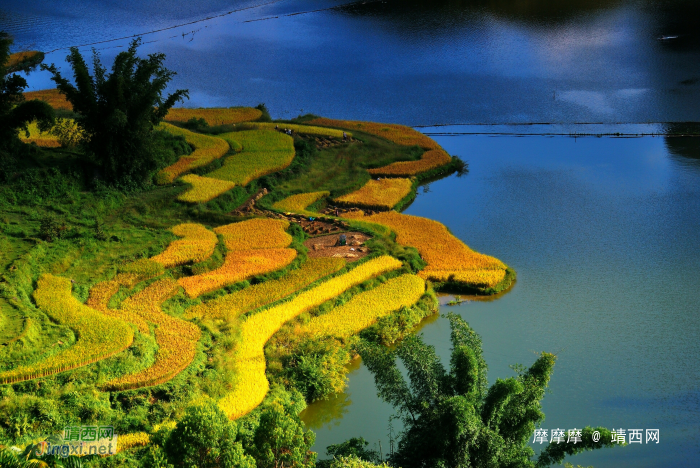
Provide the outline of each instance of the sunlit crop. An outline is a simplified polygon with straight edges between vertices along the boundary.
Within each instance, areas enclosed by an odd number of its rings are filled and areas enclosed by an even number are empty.
[[[190,155],[180,157],[178,161],[174,164],[165,168],[158,173],[156,179],[159,184],[170,183],[179,175],[189,170],[206,165],[226,154],[230,148],[228,143],[220,138],[196,133],[165,123],[161,123],[159,127],[167,131],[172,134],[184,136],[186,141],[195,149]]]
[[[246,107],[235,107],[231,108],[200,108],[196,109],[186,108],[171,108],[165,118],[166,121],[179,122],[186,122],[192,118],[199,119],[204,119],[208,125],[213,126],[238,123],[255,120],[261,117],[262,113],[259,109]]]
[[[442,149],[427,150],[418,161],[402,161],[393,163],[386,166],[374,169],[369,169],[368,172],[373,175],[388,176],[394,177],[399,176],[404,176],[408,177],[451,163],[451,157]]]
[[[219,318],[235,318],[242,314],[281,299],[297,291],[322,278],[338,271],[344,267],[346,263],[343,258],[308,258],[301,268],[291,271],[279,280],[269,280],[218,298],[203,304],[192,307],[186,311],[186,318],[202,317]]]
[[[131,448],[145,446],[150,443],[150,435],[147,433],[141,432],[139,433],[135,433],[119,435],[118,438],[117,453]]]
[[[27,136],[24,130],[20,130],[19,135],[20,139],[25,143],[32,143],[42,147],[60,147],[61,144],[57,136],[53,135],[49,132],[42,132],[40,131],[36,122],[31,122],[28,126],[29,136]]]
[[[388,256],[383,256],[363,263],[347,273],[331,279],[307,291],[301,293],[289,301],[265,310],[249,317],[241,326],[242,338],[237,351],[236,360],[239,375],[237,388],[219,402],[220,407],[232,420],[248,413],[261,403],[270,387],[265,375],[265,359],[263,349],[265,344],[284,323],[296,317],[300,314],[333,298],[352,287],[380,274],[399,268],[402,262]]]
[[[75,331],[76,341],[74,345],[52,356],[48,359],[32,364],[22,365],[10,371],[0,373],[0,383],[4,384],[34,379],[84,366],[106,358],[122,351],[131,345],[133,338],[133,332],[130,326],[120,320],[104,315],[79,302],[71,293],[72,285],[70,279],[44,274],[39,278],[34,296],[37,306],[54,321]]]
[[[446,278],[453,274],[456,281],[462,281],[472,286],[481,287],[485,284],[491,287],[495,286],[505,275],[506,266],[496,258],[475,252],[450,233],[445,226],[438,222],[424,218],[391,212],[384,212],[359,218],[363,220],[384,225],[396,232],[398,244],[414,246],[429,265],[418,275],[424,278]],[[495,271],[500,273],[485,273],[488,271]]]
[[[329,195],[329,192],[325,191],[305,193],[290,196],[273,204],[273,208],[285,212],[294,212],[312,216],[316,215],[318,214],[306,210],[307,207],[320,199]]]
[[[288,129],[292,130],[296,133],[303,134],[326,136],[338,138],[343,138],[343,130],[324,127],[306,125],[283,123],[261,122],[250,122],[242,125],[243,128],[253,128],[277,130],[284,129]],[[352,137],[352,132],[345,132],[348,137]]]
[[[289,226],[289,222],[285,220],[262,218],[256,218],[241,222],[233,223],[215,228],[213,231],[222,236],[224,244],[229,251],[236,250],[242,250],[276,248],[281,248],[289,246],[293,240],[292,236],[285,231]]]
[[[415,275],[407,274],[392,279],[371,290],[360,293],[343,305],[338,307],[323,315],[314,318],[306,325],[299,329],[299,333],[316,336],[323,335],[330,335],[342,338],[351,336],[372,325],[379,319],[404,306],[408,307],[416,303],[421,297],[425,291],[425,281]]]
[[[180,278],[178,282],[190,297],[197,297],[201,295],[244,280],[251,277],[272,272],[290,264],[297,254],[297,250],[286,248],[266,249],[238,250],[227,253],[223,265],[215,270],[194,276]]]
[[[427,136],[409,127],[401,125],[358,121],[339,120],[324,118],[317,118],[309,121],[309,124],[330,127],[344,128],[358,130],[384,138],[400,145],[409,146],[417,145],[427,150],[434,149],[441,149],[439,145],[433,140]]]
[[[139,315],[128,310],[116,309],[112,309],[108,307],[108,302],[119,290],[121,285],[128,285],[133,283],[132,278],[136,275],[120,274],[112,280],[100,282],[93,286],[90,290],[88,299],[86,305],[106,315],[134,324],[141,333],[149,333],[149,328],[147,322]]]
[[[391,209],[412,191],[412,181],[408,179],[398,178],[385,178],[380,180],[370,180],[362,187],[358,190],[349,194],[339,197],[335,201],[341,204],[365,207],[371,207],[387,209]]]
[[[230,181],[240,185],[245,185],[251,181],[263,176],[286,168],[293,160],[295,153],[292,137],[272,130],[249,130],[218,135],[225,140],[231,140],[242,145],[242,151],[226,158],[222,167],[205,176]]]
[[[427,269],[420,272],[420,276],[435,282],[456,282],[468,284],[472,286],[480,288],[493,287],[505,279],[506,271],[503,269],[487,270],[488,269],[478,270],[460,270],[456,271],[442,270],[431,270]]]
[[[155,385],[169,381],[187,367],[195,357],[197,343],[201,335],[201,329],[192,323],[163,313],[160,305],[178,291],[178,285],[173,279],[163,279],[153,283],[141,291],[123,301],[121,307],[122,311],[141,317],[145,320],[156,325],[155,336],[158,347],[155,363],[148,368],[136,373],[123,376],[106,383],[103,388],[110,390],[121,390],[132,389]]]
[[[151,260],[159,263],[168,268],[188,263],[195,263],[203,261],[211,256],[218,242],[217,235],[200,224],[192,223],[185,223],[172,227],[171,231],[175,234],[183,238],[172,242],[164,252],[151,258]]]
[[[191,185],[192,187],[178,196],[178,200],[191,203],[203,203],[209,201],[234,188],[236,184],[229,181],[200,176],[195,174],[188,174],[179,179]]]
[[[47,103],[56,110],[67,110],[72,111],[73,109],[72,104],[66,99],[65,95],[60,93],[58,89],[49,89],[45,90],[40,90],[23,93],[26,100],[32,100],[37,99]]]

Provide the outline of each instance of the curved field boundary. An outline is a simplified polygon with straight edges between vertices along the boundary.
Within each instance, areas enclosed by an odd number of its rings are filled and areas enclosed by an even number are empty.
[[[116,309],[109,309],[108,304],[109,300],[117,293],[122,285],[126,286],[133,284],[129,275],[120,274],[112,280],[104,281],[96,284],[90,290],[88,299],[86,305],[106,315],[134,324],[140,332],[145,334],[149,333],[149,327],[146,321],[139,315],[126,310]]]
[[[183,156],[174,164],[165,168],[158,173],[156,177],[156,182],[160,185],[173,182],[177,176],[192,169],[206,165],[228,153],[230,148],[228,143],[224,139],[192,132],[167,123],[160,123],[159,128],[167,131],[172,134],[184,136],[187,143],[194,147],[194,151],[189,155]]]
[[[191,185],[192,187],[178,196],[177,199],[184,202],[193,203],[202,203],[210,201],[235,187],[237,185],[232,182],[208,177],[204,177],[194,174],[187,174],[179,179]]]
[[[32,100],[37,99],[47,103],[56,110],[65,110],[72,111],[74,106],[66,99],[65,95],[60,93],[58,89],[54,88],[55,89],[50,89],[34,91],[23,93],[25,100]]]
[[[400,161],[375,169],[369,169],[368,172],[373,175],[396,177],[410,177],[448,164],[453,160],[443,149],[434,149],[424,152],[419,161]]]
[[[283,248],[288,246],[292,243],[293,237],[285,231],[289,226],[289,222],[285,220],[272,219],[266,218],[257,218],[227,225],[216,227],[213,231],[222,236],[224,244],[229,251],[236,250],[269,249],[267,248]]]
[[[71,280],[46,274],[40,277],[34,296],[37,305],[53,320],[74,330],[77,338],[74,345],[48,359],[35,364],[20,367],[0,374],[0,383],[5,384],[39,378],[88,365],[118,353],[130,346],[133,340],[133,330],[125,322],[101,314],[80,302],[71,295]]]
[[[338,120],[323,118],[319,118],[309,121],[310,124],[359,130],[388,140],[399,145],[408,146],[418,145],[426,151],[418,161],[410,161],[396,162],[383,167],[369,170],[370,174],[395,177],[416,175],[450,163],[452,159],[434,140],[412,128],[400,125],[370,122]]]
[[[285,297],[313,283],[342,269],[347,264],[343,258],[310,258],[298,269],[292,271],[280,279],[266,281],[218,298],[208,302],[190,308],[185,313],[187,318],[204,317],[233,319],[245,313],[272,303]]]
[[[307,334],[315,336],[330,335],[341,338],[349,337],[376,323],[378,319],[388,315],[404,306],[409,307],[415,304],[421,298],[425,291],[425,281],[419,277],[411,274],[407,274],[392,279],[371,290],[358,294],[345,304],[332,310],[326,314],[313,318],[309,323],[298,330],[299,334]]]
[[[195,276],[179,278],[178,282],[185,290],[188,296],[195,298],[201,295],[258,275],[269,273],[289,265],[297,255],[297,251],[290,248],[280,248],[278,249],[258,249],[234,251],[227,253],[223,265],[215,270]]]
[[[261,122],[251,122],[244,124],[244,127],[273,130],[290,129],[299,134],[305,134],[326,136],[338,138],[342,138],[344,131],[337,129],[325,127],[296,124],[283,123]],[[352,132],[346,131],[347,137],[352,137]]]
[[[4,299],[0,298],[0,344],[7,344],[19,340],[26,334],[28,327],[28,318],[24,318],[18,310],[8,304]]]
[[[230,419],[236,419],[250,412],[262,402],[269,389],[269,383],[265,376],[265,368],[264,345],[281,327],[284,323],[313,308],[318,306],[366,280],[386,272],[400,268],[403,263],[389,256],[383,256],[365,262],[347,273],[331,279],[296,296],[287,302],[272,307],[250,317],[241,325],[242,339],[237,351],[236,360],[239,378],[237,388],[219,401],[219,405]]]
[[[175,226],[170,229],[175,235],[182,237],[181,239],[171,242],[165,251],[158,255],[151,257],[151,260],[161,264],[165,267],[168,268],[192,262],[195,263],[205,260],[212,255],[218,242],[217,235],[202,225],[194,223],[184,223]]]
[[[475,252],[448,231],[446,227],[439,222],[424,218],[392,212],[384,212],[369,216],[360,216],[361,220],[384,225],[396,232],[397,236],[396,241],[402,245],[415,247],[429,265],[418,274],[421,278],[437,281],[451,281],[479,289],[494,287],[505,278],[507,266],[499,260],[493,257]]]
[[[308,122],[309,124],[327,127],[331,127],[344,128],[358,130],[383,138],[397,144],[405,146],[412,146],[417,145],[426,150],[442,149],[434,140],[410,127],[401,125],[371,122],[340,120],[324,118],[316,118]]]
[[[203,119],[211,126],[233,124],[255,120],[261,117],[262,113],[259,109],[247,107],[235,107],[231,108],[171,108],[166,116],[164,120],[170,122],[186,122],[193,118],[199,119]]]
[[[205,175],[208,177],[230,181],[238,185],[245,185],[251,181],[268,174],[279,171],[290,165],[295,155],[293,137],[271,130],[250,130],[246,131],[234,132],[218,135],[225,140],[231,140],[242,145],[243,150],[239,153],[227,157],[222,167]]]
[[[161,308],[161,304],[176,293],[179,288],[176,282],[171,279],[163,279],[153,283],[138,293],[126,299],[122,304],[122,310],[140,316],[145,320],[156,325],[155,334],[156,342],[159,347],[154,365],[139,372],[120,377],[104,384],[105,390],[118,391],[156,385],[169,381],[181,372],[195,359],[197,343],[201,336],[201,329],[190,322],[176,318],[164,313]]]
[[[329,196],[330,192],[326,191],[304,193],[290,196],[273,204],[272,208],[285,212],[293,212],[313,216],[318,214],[306,210],[306,208],[324,197]]]
[[[342,205],[390,210],[414,190],[410,179],[398,178],[387,178],[379,180],[374,180],[370,179],[366,184],[356,191],[337,198],[333,201]]]

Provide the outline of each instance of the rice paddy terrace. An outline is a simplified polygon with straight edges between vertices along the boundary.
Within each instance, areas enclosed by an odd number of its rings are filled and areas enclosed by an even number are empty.
[[[436,288],[489,295],[503,290],[513,282],[514,274],[501,260],[471,250],[437,221],[401,214],[422,181],[454,172],[460,164],[431,139],[410,128],[396,125],[306,117],[290,122],[262,122],[260,110],[248,108],[223,109],[173,109],[159,129],[183,137],[192,150],[156,175],[157,188],[130,196],[116,194],[97,200],[84,193],[73,193],[64,203],[29,206],[9,199],[0,205],[3,229],[0,310],[0,393],[15,412],[32,411],[36,416],[11,439],[27,443],[71,420],[111,422],[119,432],[120,451],[148,444],[154,431],[174,422],[186,406],[196,400],[213,398],[231,419],[243,418],[262,404],[273,385],[295,385],[284,372],[284,357],[306,341],[323,339],[349,350],[358,336],[368,331],[387,345],[410,332],[422,318],[437,312]],[[353,263],[340,256],[306,255],[308,235],[295,220],[313,218],[363,234],[365,255]],[[32,127],[26,141],[45,148],[49,157],[70,157],[61,139]],[[47,213],[60,219],[66,235],[49,242],[36,235]],[[265,195],[255,201],[257,216],[239,217],[230,214],[264,187]],[[71,111],[55,92],[37,92],[36,96],[67,112]],[[64,417],[56,417],[55,404],[76,399],[75,411]],[[191,118],[207,123],[197,131],[185,127]],[[98,217],[102,224],[91,233]]]

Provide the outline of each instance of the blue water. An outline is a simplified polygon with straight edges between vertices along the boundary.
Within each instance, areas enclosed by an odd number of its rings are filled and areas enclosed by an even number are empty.
[[[604,450],[571,458],[574,464],[614,467],[698,466],[700,405],[698,356],[700,352],[700,276],[700,140],[688,138],[507,137],[477,136],[434,137],[449,153],[462,155],[469,163],[470,174],[461,178],[454,176],[429,184],[406,212],[439,220],[473,249],[501,258],[519,273],[515,288],[495,301],[471,301],[456,307],[443,306],[440,312],[456,311],[482,336],[491,380],[512,376],[509,364],[532,364],[541,350],[556,353],[558,358],[549,393],[542,402],[546,418],[542,428],[580,428],[587,425],[629,429],[660,429],[660,443]],[[342,419],[317,427],[317,448],[322,455],[326,446],[359,435],[388,450],[387,421],[393,410],[377,398],[370,374],[362,365],[351,376],[347,394],[323,405],[338,407],[346,398],[352,401]],[[449,358],[449,324],[444,317],[422,327],[425,341],[434,345],[446,364]]]

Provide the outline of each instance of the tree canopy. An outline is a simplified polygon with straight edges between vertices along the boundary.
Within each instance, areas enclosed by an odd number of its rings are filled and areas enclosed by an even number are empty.
[[[98,53],[93,49],[93,75],[91,75],[87,63],[77,48],[73,47],[66,59],[73,71],[75,85],[61,75],[55,65],[42,65],[42,69],[49,71],[60,92],[64,94],[79,116],[76,120],[85,135],[81,145],[87,157],[99,167],[105,180],[112,183],[141,185],[149,182],[152,175],[161,165],[151,137],[155,126],[161,122],[172,106],[189,95],[187,90],[178,90],[164,98],[162,94],[175,74],[163,66],[165,55],[161,53],[151,54],[145,59],[137,57],[137,49],[141,43],[140,38],[132,41],[128,50],[116,55],[110,74],[102,64]]]
[[[527,442],[544,418],[540,403],[550,380],[556,358],[552,353],[542,353],[532,366],[515,377],[497,380],[491,387],[487,387],[487,366],[482,353],[481,338],[458,315],[450,313],[448,317],[450,322],[452,350],[449,370],[444,367],[432,346],[425,345],[420,336],[412,336],[403,341],[395,350],[387,350],[378,345],[365,342],[358,350],[369,370],[373,373],[379,396],[397,409],[404,424],[404,430],[400,437],[397,450],[389,456],[390,464],[404,468],[451,467],[509,467],[528,468],[543,467],[562,462],[566,455],[613,445],[610,431],[604,428],[582,428],[581,440],[576,443],[550,443],[536,460]],[[401,360],[408,374],[409,382],[405,380],[396,363],[397,358]],[[601,439],[594,443],[592,435],[594,430],[600,431]]]

